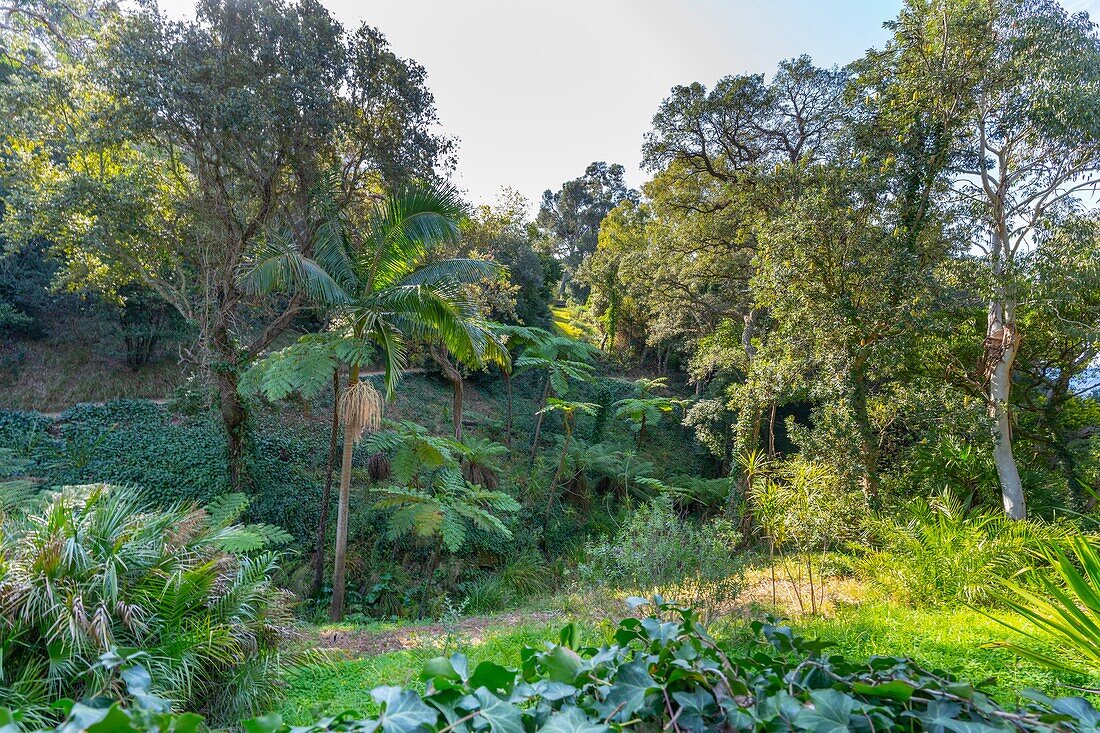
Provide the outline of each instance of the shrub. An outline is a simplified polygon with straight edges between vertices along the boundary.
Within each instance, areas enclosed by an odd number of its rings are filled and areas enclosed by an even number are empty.
[[[1008,519],[1002,511],[979,508],[970,509],[952,492],[946,490],[929,500],[917,499],[909,503],[900,518],[874,517],[870,526],[877,546],[856,562],[857,570],[892,597],[917,605],[934,605],[954,603],[984,604],[995,600],[992,594],[1000,579],[1014,576],[1027,569],[1033,551],[1046,543],[1064,538],[1067,531],[1059,526],[1027,520],[1015,521]]]
[[[571,625],[561,631],[560,644],[522,650],[520,670],[485,661],[473,668],[462,653],[430,660],[421,673],[425,691],[380,686],[371,692],[379,711],[365,720],[354,712],[340,712],[307,726],[291,728],[276,714],[243,723],[251,733],[307,733],[340,732],[433,733],[488,731],[495,733],[608,733],[625,730],[701,733],[708,731],[802,731],[820,733],[905,731],[911,733],[1006,731],[1083,733],[1094,731],[1100,714],[1085,698],[1051,699],[1031,691],[1019,709],[1002,708],[982,691],[940,672],[926,670],[904,658],[874,657],[868,662],[851,662],[838,655],[822,656],[823,643],[804,640],[789,628],[758,624],[753,627],[767,641],[742,654],[711,637],[693,611],[657,601],[655,613],[647,618],[628,618],[620,623],[611,644],[597,648],[580,645],[578,629]],[[128,733],[202,730],[195,717],[169,715],[142,687],[147,675],[137,666],[122,671],[134,694],[135,704],[128,708],[75,705],[59,733]],[[15,721],[15,715],[0,709],[0,727]]]
[[[735,552],[741,538],[733,524],[725,519],[713,519],[701,524],[684,518],[675,511],[671,497],[662,495],[634,510],[613,537],[586,544],[585,560],[578,571],[582,582],[619,588],[645,594],[653,592],[688,600],[709,614],[728,609],[741,590],[743,577]]]
[[[1056,657],[1027,646],[1003,643],[1025,657],[1056,669],[1073,670],[1073,663],[1067,660],[1077,658],[1094,667],[1100,664],[1100,548],[1085,538],[1077,536],[1070,539],[1068,552],[1059,548],[1043,548],[1042,556],[1052,569],[1051,576],[1039,570],[1034,573],[1034,590],[1015,582],[1003,581],[997,597],[1006,605],[1041,631],[1039,635],[1028,629],[1009,626],[1035,641],[1044,636],[1055,641],[1061,653]]]
[[[0,558],[0,699],[11,700],[39,719],[51,716],[50,704],[63,697],[77,698],[112,693],[110,671],[98,662],[102,655],[130,648],[143,650],[145,662],[156,681],[155,691],[178,706],[233,720],[270,704],[288,667],[282,643],[292,629],[286,596],[271,584],[278,556],[264,547],[290,538],[275,528],[234,524],[247,502],[240,495],[223,499],[207,510],[188,503],[154,510],[135,491],[101,484],[66,488],[52,495],[43,510],[4,524]]]

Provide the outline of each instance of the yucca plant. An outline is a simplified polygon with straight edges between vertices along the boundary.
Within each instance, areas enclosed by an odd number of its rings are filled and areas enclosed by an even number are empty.
[[[240,497],[225,499],[209,510],[185,504],[154,510],[136,490],[100,485],[69,487],[52,494],[44,509],[5,523],[0,551],[0,696],[39,721],[48,720],[57,713],[50,705],[58,699],[116,694],[109,673],[97,662],[107,652],[140,649],[144,654],[142,663],[152,674],[155,691],[180,709],[197,710],[222,721],[236,720],[272,705],[293,656],[287,657],[283,642],[294,628],[285,595],[272,582],[278,556],[265,546],[287,538],[271,528],[242,526],[235,521],[247,503]]]
[[[1050,637],[1064,654],[1054,656],[1030,647],[1008,642],[1000,643],[1024,657],[1056,669],[1073,670],[1073,664],[1069,660],[1076,657],[1092,667],[1100,668],[1100,549],[1088,538],[1078,535],[1067,539],[1068,551],[1057,546],[1045,547],[1039,554],[1049,565],[1052,572],[1034,571],[1031,575],[1034,582],[1030,587],[1013,580],[1002,581],[996,598],[1039,630],[1039,635],[1024,625],[1008,622],[996,616],[991,617],[1007,627],[1036,641],[1047,641],[1040,634]]]

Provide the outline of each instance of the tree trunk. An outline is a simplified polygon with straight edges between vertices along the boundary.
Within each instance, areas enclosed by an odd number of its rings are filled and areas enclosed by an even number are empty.
[[[533,464],[536,455],[543,421],[545,414],[540,412],[537,416],[535,429],[531,446],[530,463]],[[548,374],[540,402],[539,410],[541,411],[546,406],[551,386],[550,378]]]
[[[564,466],[571,437],[571,430],[568,415],[565,418],[566,423],[561,456],[548,490],[548,496],[544,520],[544,527],[548,523],[557,484]]]
[[[512,448],[513,414],[512,376],[510,371],[504,370],[504,376],[506,387],[506,424],[505,443],[508,448]]]
[[[774,458],[776,453],[775,444],[775,429],[777,409],[777,403],[773,401],[770,408],[769,427],[769,437],[767,453],[769,458]]]
[[[446,379],[451,383],[453,392],[452,413],[454,436],[457,441],[462,439],[462,424],[464,388],[462,375],[454,365],[448,359],[445,351],[441,352],[433,345],[429,347],[429,352],[433,359],[440,367]]]
[[[243,484],[243,471],[244,449],[247,427],[247,410],[238,390],[239,375],[238,368],[238,354],[227,328],[224,324],[218,324],[214,329],[211,344],[220,362],[213,369],[219,395],[219,408],[226,434],[227,444],[227,461],[231,486],[234,491],[241,491]]]
[[[348,535],[348,519],[350,504],[350,485],[353,457],[356,435],[351,426],[345,423],[339,488],[338,509],[334,556],[333,588],[330,611],[330,619],[336,622],[342,620],[344,612],[346,558]],[[348,389],[352,389],[359,381],[359,366],[353,365],[349,368]]]
[[[340,368],[333,369],[333,402],[328,455],[326,465],[325,479],[322,493],[313,570],[313,578],[310,590],[309,597],[316,597],[323,585],[325,558],[325,537],[330,504],[331,490],[334,473],[336,455],[339,447],[339,414],[340,382]]]
[[[858,435],[861,466],[860,484],[865,497],[873,501],[878,497],[880,483],[878,473],[879,469],[878,464],[879,460],[878,440],[871,422],[868,409],[866,389],[861,378],[857,378],[856,383],[852,388],[851,405]]]
[[[1001,487],[1003,504],[1006,514],[1014,520],[1025,519],[1026,507],[1019,471],[1013,455],[1010,402],[1013,364],[1019,350],[1020,342],[1014,318],[1014,302],[990,303],[985,349],[985,366],[989,380],[988,414],[993,421],[994,459]]]

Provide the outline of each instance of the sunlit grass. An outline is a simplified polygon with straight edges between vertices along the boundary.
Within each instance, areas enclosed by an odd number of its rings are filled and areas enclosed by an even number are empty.
[[[443,653],[443,649],[437,646],[427,646],[359,659],[341,660],[300,670],[289,686],[287,697],[280,711],[289,724],[303,724],[315,719],[315,711],[338,712],[352,710],[366,714],[375,712],[376,707],[370,695],[371,689],[383,685],[397,685],[423,690],[423,684],[417,677],[427,661]],[[543,642],[557,640],[560,624],[544,623],[494,627],[477,634],[477,643],[460,645],[458,649],[469,657],[472,667],[484,660],[511,667],[519,667],[519,651],[525,646],[540,646]]]

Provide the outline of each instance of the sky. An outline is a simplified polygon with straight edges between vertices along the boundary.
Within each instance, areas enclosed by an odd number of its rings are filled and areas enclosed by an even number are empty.
[[[887,39],[882,23],[896,16],[902,0],[490,0],[321,0],[347,28],[366,22],[384,32],[395,52],[425,66],[444,133],[458,139],[458,165],[454,180],[474,203],[493,203],[503,186],[517,189],[535,205],[544,190],[581,175],[590,162],[600,160],[624,164],[630,185],[639,186],[647,177],[640,167],[642,139],[657,108],[673,86],[698,81],[709,87],[726,74],[770,73],[779,61],[806,53],[820,66],[844,65]],[[161,0],[161,7],[175,17],[192,15],[194,0]],[[1066,8],[1100,18],[1100,0],[1065,0]]]

